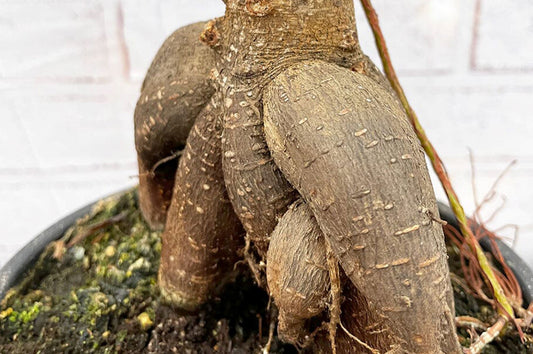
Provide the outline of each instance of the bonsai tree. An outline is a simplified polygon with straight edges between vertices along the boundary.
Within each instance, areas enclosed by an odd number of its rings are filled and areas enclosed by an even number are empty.
[[[279,312],[278,334],[284,340],[301,346],[312,345],[323,352],[460,353],[461,349],[455,333],[453,296],[447,266],[444,238],[422,148],[395,91],[359,47],[352,0],[227,0],[225,17],[180,28],[166,40],[150,67],[135,112],[135,136],[140,176],[140,207],[147,222],[154,228],[164,228],[159,284],[163,298],[177,307],[193,312],[235,276],[235,263],[245,259],[258,284],[270,293]]]

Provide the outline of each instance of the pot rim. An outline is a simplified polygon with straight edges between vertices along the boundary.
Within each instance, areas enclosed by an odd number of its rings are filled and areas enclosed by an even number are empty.
[[[118,196],[131,189],[129,188],[108,195],[101,198],[78,209],[57,221],[32,239],[31,241],[24,246],[3,265],[0,269],[0,301],[2,301],[9,290],[20,282],[28,269],[33,266],[48,244],[61,238],[70,227],[74,225],[77,220],[89,214],[95,205],[102,200]]]
[[[129,188],[99,199],[75,211],[56,222],[35,237],[12,257],[0,270],[0,302],[4,297],[8,290],[18,284],[26,272],[37,260],[40,255],[48,244],[62,237],[67,230],[80,218],[90,213],[93,207],[101,200],[120,195],[126,192]],[[496,242],[502,254],[508,265],[514,273],[522,289],[524,302],[527,305],[533,301],[533,272],[529,267],[526,262],[519,257],[513,250],[502,241],[497,239]],[[450,207],[442,202],[437,202],[441,217],[458,229],[458,223]],[[487,251],[492,252],[490,241],[487,237],[480,239],[481,246]]]

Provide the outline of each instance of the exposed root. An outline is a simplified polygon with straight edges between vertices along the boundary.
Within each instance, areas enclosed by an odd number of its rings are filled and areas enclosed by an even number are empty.
[[[263,274],[261,270],[261,265],[257,263],[253,254],[251,250],[252,250],[251,243],[249,235],[246,235],[245,238],[244,257],[253,275],[256,282],[260,287],[264,287]]]
[[[340,319],[341,311],[341,288],[338,261],[328,241],[325,239],[327,263],[330,277],[331,306],[330,307],[330,320],[328,328],[332,352],[334,354],[336,353],[336,343],[335,339],[336,337],[337,325],[341,323]]]
[[[533,320],[533,301],[526,310],[520,306],[519,305],[516,309],[517,314],[521,317],[518,320],[522,328],[528,328],[531,324]]]
[[[494,274],[494,270],[489,263],[486,256],[474,235],[463,208],[449,178],[443,163],[426,134],[420,123],[416,114],[410,105],[396,74],[390,58],[383,34],[381,30],[376,12],[371,3],[371,0],[360,0],[374,35],[379,54],[382,61],[385,73],[392,87],[397,94],[404,108],[424,150],[429,158],[435,171],[439,178],[446,193],[452,209],[458,221],[461,231],[464,236],[465,244],[469,246],[471,253],[474,257],[471,258],[473,262],[482,276],[482,279],[491,290],[499,313],[503,316],[507,315],[514,320],[514,312],[504,291],[498,277]],[[521,334],[521,328],[518,329]]]
[[[455,322],[456,326],[466,328],[473,328],[485,331],[488,329],[488,325],[485,323],[476,318],[468,316],[459,316],[455,318]]]
[[[156,162],[150,170],[149,174],[150,174],[151,177],[155,176],[155,172],[158,167],[165,163],[175,159],[181,156],[182,155],[182,151],[180,150]]]
[[[381,353],[377,350],[371,347],[367,344],[348,331],[344,326],[341,321],[339,321],[339,325],[344,332],[352,339],[356,341],[356,342],[364,347],[374,354],[378,354]]]
[[[470,354],[476,354],[481,353],[482,349],[489,343],[496,338],[507,323],[507,318],[500,316],[494,325],[490,327],[482,334],[479,337],[469,348],[465,350],[465,353]]]
[[[276,320],[278,316],[277,314],[277,310],[274,305],[271,311],[270,318],[269,333],[268,340],[265,346],[262,351],[262,354],[266,354],[270,353],[270,350],[274,336],[274,333],[276,325]]]

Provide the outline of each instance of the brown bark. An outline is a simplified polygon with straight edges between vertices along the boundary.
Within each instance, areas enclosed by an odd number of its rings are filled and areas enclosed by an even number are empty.
[[[135,138],[139,167],[139,191],[140,207],[147,222],[154,228],[162,228],[165,222],[165,216],[170,200],[177,163],[177,158],[161,164],[155,171],[151,171],[159,161],[182,149],[194,120],[214,92],[214,88],[209,79],[210,72],[214,66],[214,52],[200,42],[199,37],[205,23],[196,23],[177,30],[166,40],[155,57],[147,73],[135,111]]]
[[[328,302],[329,278],[326,266],[326,253],[323,236],[316,222],[312,213],[305,203],[300,200],[290,206],[272,233],[267,256],[267,276],[269,291],[279,310],[278,334],[282,340],[292,343],[302,345],[305,341],[305,337],[313,330],[309,327],[308,320],[313,317],[320,315],[324,310]]]
[[[311,207],[321,229],[337,254],[342,267],[350,279],[368,301],[370,311],[376,313],[383,319],[386,330],[383,334],[388,342],[384,350],[396,349],[411,353],[460,352],[454,328],[454,310],[450,300],[451,292],[442,227],[431,218],[438,213],[422,150],[404,112],[390,92],[365,76],[321,61],[312,61],[299,64],[285,71],[272,82],[265,94],[265,133],[269,147],[277,164]]]
[[[271,1],[241,1],[233,0],[227,2],[226,16],[217,22],[220,41],[216,47],[219,91],[224,95],[223,167],[228,194],[249,238],[253,241],[260,256],[264,259],[268,245],[268,237],[287,208],[297,197],[292,187],[285,179],[273,161],[264,140],[261,103],[263,87],[277,74],[292,64],[305,59],[318,58],[329,60],[348,67],[353,66],[361,56],[355,36],[353,5],[352,1],[340,0],[297,2],[277,0]]]
[[[204,303],[231,276],[235,263],[239,260],[238,252],[242,247],[242,228],[234,213],[226,194],[221,166],[220,131],[216,121],[220,119],[218,107],[211,103],[206,106],[199,116],[190,134],[177,170],[172,200],[162,241],[161,263],[159,273],[159,284],[164,298],[176,306],[187,309],[193,309]]]
[[[213,49],[216,87],[213,103],[204,108],[190,136],[179,166],[164,236],[159,282],[164,296],[178,306],[192,309],[202,304],[229,275],[241,244],[239,220],[257,252],[259,270],[266,264],[270,290],[280,309],[280,335],[295,343],[310,332],[308,320],[323,309],[324,277],[302,259],[305,254],[317,262],[323,258],[324,244],[317,241],[326,237],[347,276],[343,282],[342,324],[352,333],[380,351],[423,353],[460,351],[453,325],[453,307],[441,228],[431,220],[438,213],[421,149],[390,86],[368,58],[361,53],[356,34],[352,0],[227,0],[226,16],[210,22],[200,38]],[[182,77],[180,91],[171,100],[177,114],[162,116],[160,107],[170,85],[161,91],[158,83],[150,85],[148,79],[142,89],[152,92],[141,98],[136,113],[136,137],[140,169],[146,170],[179,148],[193,120],[212,93],[205,78],[212,62],[208,60],[195,70],[166,73],[164,64],[155,64],[151,75],[161,81]],[[158,180],[142,180],[150,175],[141,173],[141,207],[151,225],[163,221],[173,167],[169,165],[155,171]],[[160,56],[172,67],[198,60],[199,49]],[[365,347],[343,332],[337,329],[338,352],[352,352]],[[192,35],[178,36],[185,43],[171,48],[185,48]],[[306,202],[286,211],[301,196]],[[287,296],[287,288],[297,289],[293,296]],[[318,345],[318,350],[327,352],[330,346]],[[220,139],[216,116],[221,119]],[[328,343],[322,336],[318,343]]]

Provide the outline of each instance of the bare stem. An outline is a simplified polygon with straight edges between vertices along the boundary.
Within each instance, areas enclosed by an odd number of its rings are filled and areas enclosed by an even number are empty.
[[[392,87],[397,94],[424,149],[431,162],[434,169],[439,178],[448,198],[451,207],[459,223],[461,231],[473,253],[475,254],[481,268],[488,284],[492,289],[496,300],[499,305],[498,310],[504,319],[509,318],[514,318],[514,313],[512,307],[509,302],[482,249],[468,224],[464,210],[453,188],[443,163],[427,136],[423,128],[420,123],[416,114],[410,105],[400,84],[391,61],[383,34],[380,27],[377,14],[371,3],[371,0],[360,0],[372,30],[384,69],[386,75]]]

